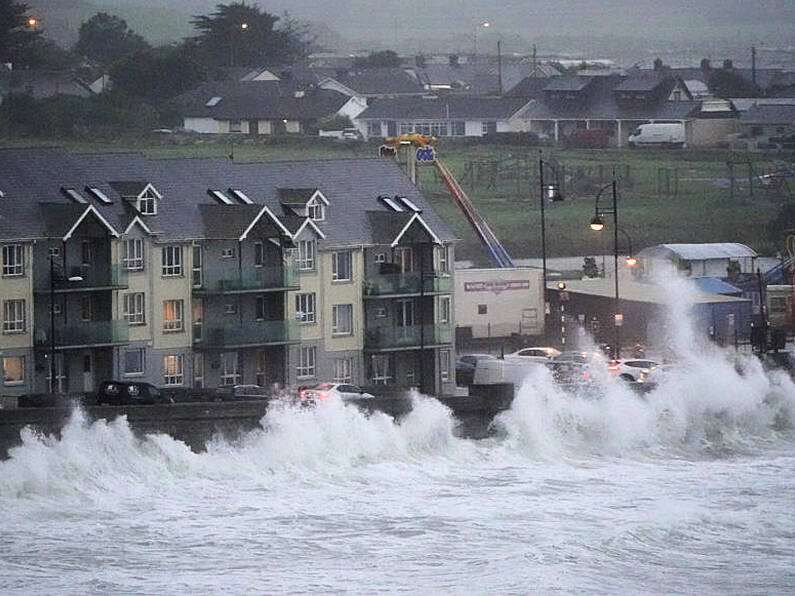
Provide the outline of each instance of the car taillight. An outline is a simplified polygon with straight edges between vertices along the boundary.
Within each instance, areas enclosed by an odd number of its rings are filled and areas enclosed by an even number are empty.
[[[328,396],[329,395],[327,391],[321,391],[319,394],[320,399],[326,399]]]
[[[585,378],[589,378],[589,371],[587,370],[583,370],[583,377]]]
[[[616,363],[612,364],[609,364],[608,366],[608,370],[612,372],[616,372],[619,371],[619,365]]]

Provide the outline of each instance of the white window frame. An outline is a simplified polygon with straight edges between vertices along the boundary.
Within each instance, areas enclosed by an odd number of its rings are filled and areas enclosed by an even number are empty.
[[[183,300],[179,299],[163,300],[163,332],[180,332],[184,330],[184,315]],[[174,316],[171,319],[166,317],[167,313],[169,309]]]
[[[382,384],[386,385],[392,378],[391,374],[390,374],[391,360],[388,354],[373,354],[371,357],[372,379],[374,384]],[[382,366],[378,363],[384,364]]]
[[[204,388],[204,354],[200,352],[194,352],[193,357],[193,387],[199,389]]]
[[[437,246],[438,260],[438,271],[442,273],[450,273],[449,262],[449,249],[448,245]]]
[[[192,266],[192,287],[201,287],[203,284],[203,251],[201,245],[194,245],[192,248],[192,255],[193,259]]]
[[[344,383],[351,384],[353,380],[352,372],[353,368],[353,358],[340,358],[334,360],[334,373],[333,382],[338,383]]]
[[[182,276],[183,272],[182,247],[181,245],[170,245],[162,247],[162,277],[175,277]]]
[[[24,276],[24,248],[22,244],[7,244],[2,246],[2,277],[20,277]]]
[[[139,238],[129,238],[124,241],[124,255],[123,260],[124,268],[128,271],[142,271],[144,268],[144,246],[143,239]]]
[[[242,120],[238,119],[229,119],[229,133],[242,133]]]
[[[81,321],[86,322],[92,320],[93,308],[93,302],[91,294],[87,294],[82,296],[80,300]]]
[[[311,220],[316,221],[323,221],[325,218],[325,206],[322,201],[317,198],[312,198],[307,204],[307,215]]]
[[[367,122],[367,137],[382,137],[382,123],[380,120],[376,121],[371,120]]]
[[[336,336],[349,335],[353,334],[353,304],[340,304],[332,306],[332,334]],[[344,316],[340,317],[346,310],[348,314],[347,319],[347,326],[345,323]]]
[[[181,354],[171,354],[163,357],[164,386],[182,386],[184,379],[184,356]]]
[[[13,299],[3,301],[3,325],[2,334],[20,334],[26,332],[26,310],[25,299]]]
[[[146,324],[145,305],[145,292],[130,292],[123,295],[123,306],[124,318],[128,325],[142,325]]]
[[[1,358],[2,362],[3,386],[19,386],[25,384],[25,356],[6,356]],[[9,378],[8,373],[12,366],[6,364],[7,361],[11,361],[13,360],[18,361],[20,374],[19,378]]]
[[[81,262],[83,266],[90,266],[93,262],[93,246],[91,240],[81,240]]]
[[[298,352],[298,361],[296,369],[297,378],[301,379],[314,377],[316,373],[316,346],[300,346]]]
[[[265,257],[264,242],[254,242],[254,267],[263,267],[264,265]]]
[[[239,357],[237,352],[221,352],[220,375],[220,384],[223,386],[230,386],[239,384],[241,375],[239,364]]]
[[[296,319],[302,324],[312,324],[316,323],[316,295],[313,291],[312,293],[299,293],[295,295]]]
[[[451,296],[439,296],[438,300],[437,323],[443,324],[450,323],[451,311]]]
[[[235,248],[233,247],[226,247],[221,249],[221,259],[231,259],[235,257]]]
[[[332,281],[337,282],[347,282],[352,280],[352,251],[347,250],[345,251],[332,252]],[[345,265],[347,265],[347,277],[345,270]]]
[[[157,195],[150,189],[148,189],[138,197],[137,206],[138,211],[143,215],[157,215]]]
[[[131,377],[142,376],[145,374],[146,366],[146,348],[132,348],[124,350],[124,377]],[[138,354],[140,361],[140,370],[128,370],[127,354]]]
[[[451,355],[451,351],[448,349],[443,349],[439,351],[440,380],[443,382],[447,382],[450,380],[451,362],[452,360]]]
[[[224,303],[224,310],[223,310],[225,315],[238,315],[238,308],[237,303],[234,302]]]
[[[301,240],[297,242],[298,254],[298,267],[299,271],[311,271],[315,269],[315,240]]]

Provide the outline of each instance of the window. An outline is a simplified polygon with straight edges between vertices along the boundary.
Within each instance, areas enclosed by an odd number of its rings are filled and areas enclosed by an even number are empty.
[[[8,245],[4,245],[2,249],[2,275],[5,277],[16,276],[20,276],[24,275],[23,245],[19,244],[12,244]]]
[[[377,307],[375,310],[375,318],[386,318],[387,316],[387,309],[384,307]]]
[[[332,308],[332,333],[335,335],[348,335],[352,334],[352,304],[346,304],[344,305],[334,305]]]
[[[390,371],[390,363],[389,356],[383,354],[381,355],[373,355],[371,360],[372,366],[372,379],[375,384],[387,384],[391,378]]]
[[[123,304],[124,318],[129,325],[142,325],[146,323],[145,312],[145,294],[142,292],[135,292],[133,293],[125,293],[123,299]]]
[[[787,313],[787,296],[771,296],[769,300],[770,306],[770,313]]]
[[[299,270],[313,270],[315,266],[315,240],[309,240],[307,241],[298,241],[298,266]]]
[[[255,320],[265,320],[266,318],[267,304],[265,295],[257,295],[255,303]]]
[[[451,124],[451,136],[465,136],[465,121],[453,121]]]
[[[89,294],[85,296],[81,297],[81,320],[85,322],[86,321],[92,321],[92,298]]]
[[[258,386],[263,387],[268,385],[267,376],[268,360],[266,351],[258,351],[255,355],[255,381]]]
[[[303,378],[315,376],[315,366],[316,348],[313,346],[301,346],[299,349],[297,371],[297,378]]]
[[[237,352],[225,352],[221,354],[221,370],[220,375],[221,385],[234,385],[238,384],[240,380],[240,376]]]
[[[203,302],[201,298],[192,298],[192,310],[193,332],[194,340],[198,340],[202,339],[203,321]]]
[[[479,304],[477,307],[477,314],[480,315],[484,315],[488,314],[488,309],[486,304]]]
[[[347,281],[351,280],[351,270],[352,256],[350,251],[332,252],[332,281]]]
[[[264,251],[264,244],[261,242],[256,242],[254,245],[254,265],[257,267],[263,267],[265,258]]]
[[[393,263],[398,266],[400,272],[404,273],[413,271],[413,266],[412,251],[411,247],[395,247],[393,254]]]
[[[233,315],[237,314],[238,311],[236,303],[225,303],[224,306],[224,314],[229,315]]]
[[[183,300],[165,300],[163,303],[163,331],[183,331]]]
[[[242,124],[241,120],[230,120],[229,123],[229,131],[232,133],[238,133],[242,131]]]
[[[169,386],[181,386],[183,383],[183,355],[179,354],[180,355],[166,355],[163,359],[164,381],[164,385]]]
[[[123,263],[126,270],[131,271],[140,271],[144,269],[144,255],[143,240],[139,238],[132,238],[124,241],[124,250]]]
[[[384,253],[375,253],[374,258],[374,262],[377,263],[385,263],[386,261],[386,254]]]
[[[233,248],[223,248],[221,252],[221,258],[224,259],[229,259],[234,258],[235,254],[235,249]]]
[[[296,318],[300,323],[316,323],[315,310],[315,293],[302,293],[295,296]]]
[[[450,374],[451,354],[450,350],[440,350],[439,354],[440,358],[440,377],[442,382],[450,381]]]
[[[90,240],[83,240],[81,243],[81,254],[82,264],[86,266],[91,265],[93,261],[93,249],[92,244]]]
[[[24,356],[12,356],[2,358],[3,366],[3,385],[8,386],[20,385],[24,384],[25,362]]]
[[[367,137],[382,137],[382,128],[381,121],[367,121]]]
[[[162,276],[178,276],[182,275],[182,247],[171,245],[162,248]]]
[[[155,215],[157,211],[156,206],[156,195],[151,189],[147,189],[138,199],[138,211],[144,215]]]
[[[48,254],[50,258],[56,258],[60,256],[60,247],[49,247],[48,250]]]
[[[193,246],[192,280],[193,287],[201,287],[203,282],[202,271],[202,246]]]
[[[450,323],[450,296],[440,296],[439,299],[438,304],[437,323]]]
[[[125,376],[143,375],[145,371],[145,348],[139,348],[137,349],[129,349],[124,351],[124,372]]]
[[[194,382],[193,384],[194,388],[204,388],[204,361],[203,354],[196,351],[193,355],[193,370]]]
[[[449,273],[449,256],[448,251],[449,247],[446,245],[437,247],[438,261],[438,271],[444,273]]]
[[[341,359],[335,359],[334,364],[334,374],[333,381],[337,383],[352,383],[352,358],[343,358]]]
[[[312,199],[307,205],[307,216],[311,219],[315,221],[320,221],[324,220],[324,206],[321,200],[317,199]]]
[[[25,322],[25,299],[4,300],[3,307],[3,334],[24,333],[26,327]]]

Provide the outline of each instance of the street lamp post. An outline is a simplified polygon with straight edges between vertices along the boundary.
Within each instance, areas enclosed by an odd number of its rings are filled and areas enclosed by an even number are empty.
[[[545,314],[547,310],[546,290],[547,274],[546,244],[545,227],[545,204],[547,200],[554,202],[558,202],[563,200],[563,196],[560,192],[560,185],[558,177],[558,172],[554,165],[547,162],[543,159],[541,150],[539,150],[539,189],[540,211],[541,233],[542,263],[543,294]],[[555,183],[550,185],[545,184],[544,175],[544,165],[552,166],[555,177]]]
[[[611,183],[602,187],[596,195],[595,204],[595,214],[590,224],[591,229],[595,231],[601,231],[604,227],[604,222],[601,216],[612,214],[614,227],[614,266],[615,288],[614,319],[614,331],[615,329],[613,359],[620,359],[620,327],[622,322],[622,316],[620,312],[620,304],[618,270],[618,232],[617,183],[615,173],[613,170]],[[607,188],[612,188],[612,209],[599,209],[599,200],[602,194]]]
[[[481,27],[487,30],[491,25],[489,21],[480,22],[475,25],[473,31],[473,62],[477,60],[477,50],[478,52],[477,43],[477,39],[478,31]]]

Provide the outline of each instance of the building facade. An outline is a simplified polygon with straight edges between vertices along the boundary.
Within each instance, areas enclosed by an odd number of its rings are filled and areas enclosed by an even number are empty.
[[[2,332],[0,339],[3,379],[0,394],[91,392],[104,379],[138,379],[163,387],[206,388],[243,383],[290,386],[327,381],[415,386],[432,395],[453,392],[452,235],[398,165],[390,159],[239,164],[225,159],[149,160],[135,154],[74,156],[55,148],[0,151],[0,219]]]

